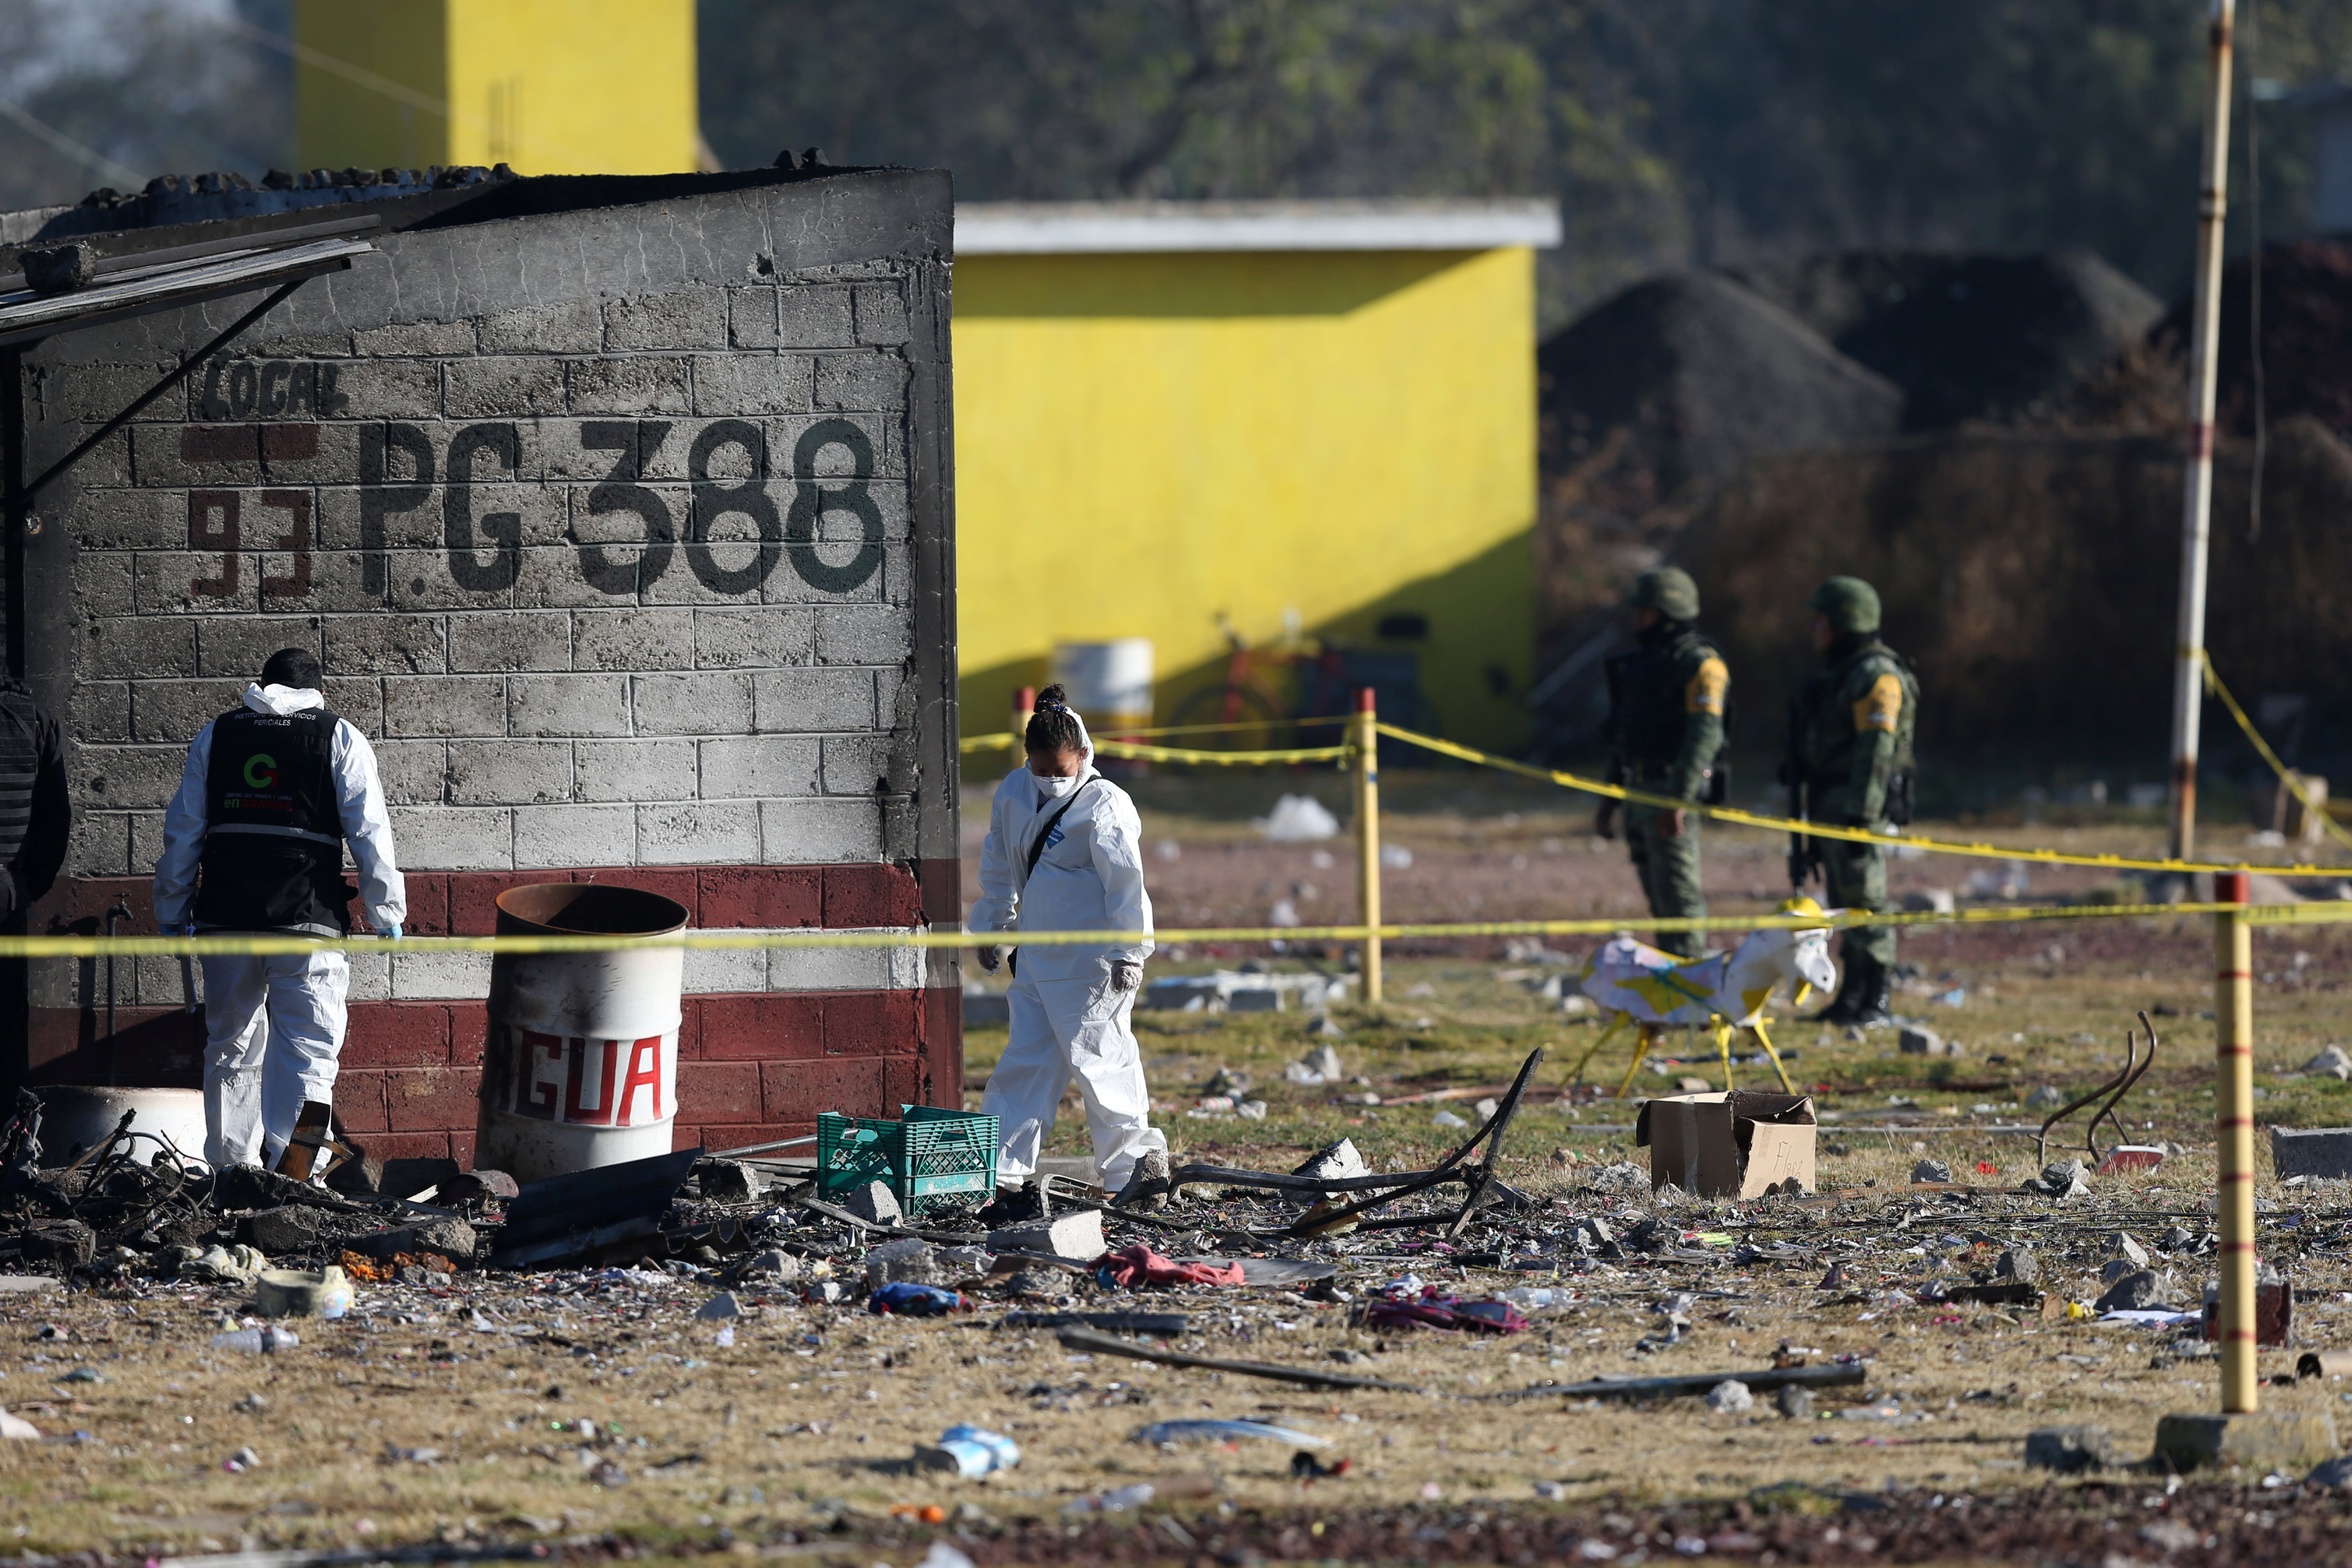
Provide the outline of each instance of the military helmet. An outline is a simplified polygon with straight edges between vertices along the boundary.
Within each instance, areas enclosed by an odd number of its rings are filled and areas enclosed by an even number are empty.
[[[1842,633],[1868,634],[1879,632],[1883,614],[1877,591],[1867,582],[1856,577],[1843,576],[1827,579],[1813,591],[1808,606],[1826,616],[1833,629]]]
[[[1635,581],[1627,601],[1633,608],[1654,608],[1668,620],[1682,622],[1696,621],[1701,611],[1696,585],[1686,571],[1669,567],[1643,573]]]

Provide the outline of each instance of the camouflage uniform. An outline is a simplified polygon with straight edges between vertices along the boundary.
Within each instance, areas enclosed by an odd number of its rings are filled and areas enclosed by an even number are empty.
[[[1605,667],[1612,704],[1610,781],[1696,803],[1721,798],[1708,789],[1724,745],[1728,670],[1719,653],[1687,623],[1698,614],[1697,592],[1685,574],[1668,568],[1638,580],[1632,603],[1657,610],[1665,619],[1639,635],[1639,647],[1611,659]],[[1681,833],[1670,837],[1662,831],[1667,815],[1665,809],[1628,802],[1623,810],[1629,852],[1654,916],[1696,917],[1705,915],[1698,815],[1686,812]],[[1706,950],[1703,932],[1655,933],[1654,946],[1680,956],[1697,956]]]
[[[1826,824],[1878,830],[1908,822],[1918,685],[1907,663],[1878,639],[1879,612],[1875,592],[1856,579],[1832,579],[1815,593],[1812,607],[1829,616],[1838,637],[1824,655],[1824,669],[1806,682],[1799,696],[1799,750],[1811,820]],[[1870,926],[1846,931],[1843,949],[1848,973],[1836,1003],[1822,1016],[1834,1021],[1862,1010],[1884,1011],[1897,946],[1892,927]],[[1878,845],[1824,839],[1813,841],[1820,855],[1828,906],[1882,911],[1887,907],[1885,851]]]

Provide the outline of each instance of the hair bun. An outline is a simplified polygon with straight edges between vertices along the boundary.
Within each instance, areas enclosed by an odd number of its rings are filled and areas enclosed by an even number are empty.
[[[1066,686],[1058,682],[1047,685],[1036,693],[1035,700],[1036,706],[1043,706],[1050,705],[1066,706],[1067,696]]]

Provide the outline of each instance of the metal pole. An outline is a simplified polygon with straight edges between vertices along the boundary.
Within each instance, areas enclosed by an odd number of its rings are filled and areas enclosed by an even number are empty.
[[[1360,920],[1368,929],[1361,946],[1361,974],[1364,1001],[1374,1005],[1382,1002],[1381,941],[1376,931],[1381,923],[1381,862],[1378,802],[1377,723],[1374,690],[1368,687],[1358,690],[1353,728],[1356,829],[1360,896]]]
[[[2221,287],[2225,217],[2234,0],[2212,0],[2209,31],[2210,88],[2204,129],[2189,385],[2189,447],[2185,478],[2173,720],[2170,853],[2177,859],[2193,853],[2197,771],[2203,686],[2204,638]]]
[[[2250,902],[2250,873],[2217,873],[2213,901],[2238,907],[2216,915],[2217,1129],[2217,1210],[2221,1259],[2219,1316],[2223,1413],[2253,1412],[2258,1406],[2256,1323],[2256,1261],[2252,1124],[2252,927],[2242,910]]]

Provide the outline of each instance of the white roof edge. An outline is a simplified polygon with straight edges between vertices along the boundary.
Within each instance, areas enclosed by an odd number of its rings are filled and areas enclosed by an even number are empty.
[[[961,256],[1129,253],[1390,250],[1478,250],[1518,246],[1550,248],[1562,243],[1562,222],[1557,200],[1538,199],[1175,202],[958,203],[955,214],[955,249]]]

